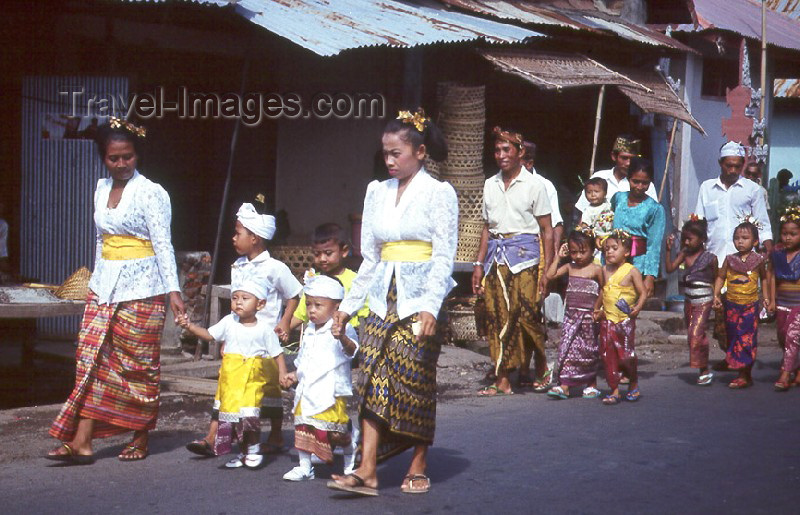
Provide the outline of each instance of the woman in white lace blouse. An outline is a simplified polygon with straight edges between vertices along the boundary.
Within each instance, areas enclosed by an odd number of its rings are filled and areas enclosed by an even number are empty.
[[[89,294],[79,333],[75,387],[49,432],[63,443],[46,456],[51,459],[82,464],[93,463],[92,440],[134,430],[133,439],[118,456],[121,461],[143,460],[148,454],[148,431],[156,426],[159,401],[160,360],[160,338],[164,323],[167,300],[176,316],[184,312],[170,232],[171,212],[169,196],[163,188],[144,177],[136,170],[139,140],[144,137],[144,130],[126,121],[112,118],[110,123],[98,129],[96,140],[99,153],[111,177],[99,180],[94,197],[95,209],[94,218],[97,230],[95,266],[89,285]]]
[[[443,136],[421,110],[417,113],[401,112],[399,118],[388,123],[382,138],[384,160],[392,179],[369,184],[364,202],[361,248],[364,261],[335,318],[334,331],[341,331],[348,319],[367,301],[371,311],[362,326],[360,354],[364,378],[359,387],[362,428],[362,462],[353,474],[337,476],[327,485],[332,488],[367,495],[377,495],[376,463],[412,447],[415,452],[401,488],[404,493],[421,493],[429,491],[430,481],[425,474],[427,450],[434,438],[436,399],[436,367],[441,343],[435,336],[436,318],[444,298],[455,284],[451,278],[457,242],[458,204],[452,185],[433,179],[422,166],[427,153],[434,160],[445,160],[448,151]]]

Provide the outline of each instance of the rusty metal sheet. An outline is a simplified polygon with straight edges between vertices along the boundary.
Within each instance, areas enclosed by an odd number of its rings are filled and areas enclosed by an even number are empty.
[[[800,98],[800,79],[794,78],[789,79],[775,79],[773,83],[773,96],[777,98]]]

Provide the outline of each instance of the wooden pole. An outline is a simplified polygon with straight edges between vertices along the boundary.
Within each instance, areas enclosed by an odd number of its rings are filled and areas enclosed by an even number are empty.
[[[658,201],[661,202],[665,185],[667,180],[669,167],[672,156],[674,143],[678,121],[678,119],[674,117],[669,142],[668,151],[665,164],[664,172],[660,186],[658,194]]]
[[[766,0],[762,0],[762,16],[761,39],[761,52],[760,85],[762,96],[760,106],[760,119],[764,120],[767,95],[766,84],[767,53],[766,30]],[[765,143],[765,134],[759,137],[759,144],[762,145]]]
[[[593,144],[591,162],[589,172],[589,178],[594,173],[595,167],[599,133],[600,125],[602,117],[602,109],[603,107],[605,90],[606,86],[602,85],[599,92],[597,105],[596,116],[593,140]]]

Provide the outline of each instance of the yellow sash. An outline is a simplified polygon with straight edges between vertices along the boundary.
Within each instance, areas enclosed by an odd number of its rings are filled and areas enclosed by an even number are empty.
[[[430,260],[432,253],[432,244],[426,241],[412,240],[404,240],[400,241],[388,242],[384,244],[381,249],[381,261],[411,262],[422,262]]]
[[[124,260],[145,258],[155,255],[151,241],[142,239],[128,235],[121,235],[103,234],[102,258],[106,260]]]

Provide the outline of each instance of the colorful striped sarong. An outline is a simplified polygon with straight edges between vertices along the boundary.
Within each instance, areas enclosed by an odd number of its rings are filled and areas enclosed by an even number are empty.
[[[617,390],[621,377],[621,369],[625,369],[632,383],[638,381],[637,367],[638,361],[635,351],[634,339],[635,333],[635,319],[627,318],[617,323],[606,320],[600,322],[600,351],[604,363],[607,383],[612,390]]]
[[[334,405],[322,412],[311,416],[302,416],[302,402],[299,402],[295,411],[295,448],[300,451],[314,454],[322,460],[329,464],[333,463],[333,447],[350,445],[351,436],[348,430],[349,417],[346,410],[347,404],[345,397],[337,397]]]
[[[686,300],[684,304],[684,313],[688,331],[688,341],[690,352],[690,367],[701,369],[708,366],[709,352],[709,343],[706,333],[712,307],[712,302],[696,303]]]
[[[396,281],[393,276],[387,298],[387,316],[383,320],[373,312],[364,320],[359,351],[361,356],[363,373],[357,387],[360,399],[360,417],[377,421],[381,431],[377,455],[378,461],[382,461],[402,452],[415,445],[431,445],[434,439],[436,407],[436,366],[441,348],[441,342],[437,335],[418,342],[412,331],[413,316],[400,320],[396,311],[397,295]]]
[[[595,380],[600,361],[598,342],[598,336],[599,324],[595,322],[592,316],[592,311],[599,292],[599,286],[597,282],[591,279],[569,275],[566,293],[566,305],[560,340],[558,358],[555,368],[555,378],[559,385],[572,386],[591,383]]]
[[[165,318],[165,295],[111,304],[98,305],[96,295],[90,290],[81,324],[76,355],[76,379],[74,388],[50,430],[50,435],[62,441],[72,441],[80,418],[95,419],[93,438],[102,438],[133,430],[152,430],[156,425],[159,403],[160,359],[160,340]]]

